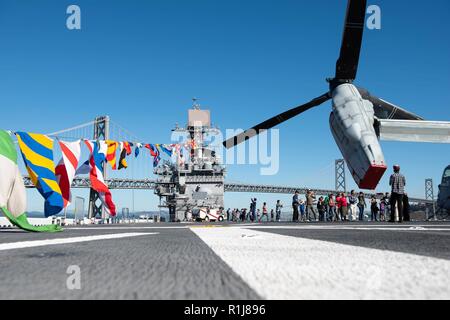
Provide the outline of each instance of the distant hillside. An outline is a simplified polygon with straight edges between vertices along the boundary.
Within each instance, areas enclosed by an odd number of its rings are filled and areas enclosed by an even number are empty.
[[[31,218],[45,218],[45,216],[43,212],[31,211],[29,212],[27,212],[27,216]]]

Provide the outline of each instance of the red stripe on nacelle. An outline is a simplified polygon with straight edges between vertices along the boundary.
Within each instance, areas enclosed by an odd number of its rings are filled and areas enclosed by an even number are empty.
[[[374,190],[375,190],[379,182],[387,169],[387,165],[371,165],[368,169],[364,177],[360,182],[358,186],[363,189]]]

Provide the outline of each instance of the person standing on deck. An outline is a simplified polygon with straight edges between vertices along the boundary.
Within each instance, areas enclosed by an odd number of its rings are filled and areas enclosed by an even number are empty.
[[[358,200],[354,190],[353,189],[348,197],[349,213],[349,217],[351,221],[356,221],[357,219],[357,204]]]
[[[310,190],[308,190],[306,196],[306,211],[307,219],[310,221],[315,221],[317,220],[317,216],[314,207],[314,203],[315,197],[314,193]],[[313,220],[311,220],[311,212],[313,215]]]
[[[241,211],[241,214],[239,218],[241,222],[244,222],[246,217],[246,210],[244,207]]]
[[[335,198],[333,194],[330,194],[328,197],[328,221],[332,222],[337,220],[336,209],[336,202]]]
[[[359,217],[359,221],[364,221],[364,212],[366,205],[365,197],[363,192],[360,192],[358,197],[358,201]]]
[[[261,222],[263,217],[266,217],[266,222],[269,222],[269,218],[267,206],[266,202],[263,203],[262,211],[262,215],[259,219],[259,222]]]
[[[329,204],[329,195],[328,195],[324,198],[325,212],[325,216],[324,220],[327,221],[328,221]]]
[[[405,193],[403,199],[403,221],[408,222],[412,221],[411,220],[410,215],[410,209],[409,198],[407,194],[408,193]]]
[[[251,198],[250,211],[250,219],[252,223],[255,219],[256,211],[257,199],[255,198]]]
[[[293,222],[298,222],[299,218],[299,213],[298,209],[299,203],[299,192],[297,191],[295,191],[295,195],[294,193],[292,200],[293,214]]]
[[[303,222],[305,222],[307,219],[306,215],[305,202],[303,199],[300,199],[299,207],[300,215],[300,220]]]
[[[382,221],[386,221],[389,213],[389,201],[390,196],[389,193],[385,193],[385,194],[380,203],[380,220]]]
[[[344,221],[348,221],[348,216],[347,218],[348,212],[348,207],[347,198],[345,194],[344,193],[340,193],[339,200],[338,200],[340,204],[340,210],[341,220]]]
[[[319,215],[319,220],[320,222],[324,222],[325,220],[326,207],[325,205],[324,198],[322,197],[320,197],[317,204],[317,207]]]
[[[394,172],[391,176],[389,184],[391,187],[391,196],[390,200],[391,208],[391,216],[389,222],[395,222],[395,213],[397,208],[398,214],[399,223],[403,222],[403,199],[405,191],[406,180],[404,175],[400,173],[400,166],[395,164],[393,168]]]
[[[336,221],[342,221],[343,219],[342,212],[342,208],[341,193],[338,193],[336,197]]]
[[[379,209],[377,200],[375,196],[372,196],[371,201],[371,221],[374,222],[378,222],[378,213]]]
[[[276,221],[279,222],[280,222],[281,218],[281,208],[283,208],[283,206],[280,200],[277,200],[275,211],[276,211]]]

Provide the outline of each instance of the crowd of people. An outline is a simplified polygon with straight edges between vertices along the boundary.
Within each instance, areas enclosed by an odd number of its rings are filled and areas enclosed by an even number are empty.
[[[292,198],[292,221],[297,222],[313,222],[317,221],[324,222],[347,221],[365,221],[365,212],[370,210],[369,221],[384,221],[395,222],[397,217],[398,222],[410,221],[409,208],[409,200],[405,191],[406,179],[400,172],[400,166],[396,165],[393,173],[390,178],[391,193],[386,193],[376,198],[374,194],[368,202],[364,193],[353,190],[348,194],[344,192],[317,197],[312,190],[308,190],[303,198],[297,190]],[[282,210],[283,206],[282,202],[278,200],[270,211],[266,202],[264,202],[261,208],[257,208],[257,198],[251,198],[250,209],[228,209],[226,212],[228,221],[243,222],[281,221]]]
[[[252,197],[249,211],[247,208],[239,209],[237,208],[233,209],[229,208],[226,212],[226,216],[228,221],[241,222],[261,222],[265,221],[268,222],[281,221],[281,217],[283,205],[279,199],[275,205],[275,209],[270,209],[270,214],[268,206],[266,202],[264,202],[261,208],[257,208],[257,199]]]

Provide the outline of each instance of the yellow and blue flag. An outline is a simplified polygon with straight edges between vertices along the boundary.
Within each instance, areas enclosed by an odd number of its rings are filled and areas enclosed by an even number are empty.
[[[58,214],[64,207],[64,202],[60,188],[55,175],[55,166],[53,160],[53,140],[44,135],[21,132],[16,132],[16,134],[23,159],[32,182],[38,190],[45,200],[45,205],[44,209],[46,217]]]

